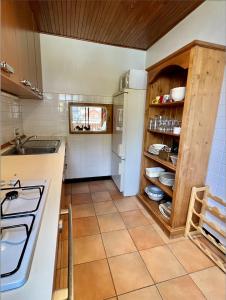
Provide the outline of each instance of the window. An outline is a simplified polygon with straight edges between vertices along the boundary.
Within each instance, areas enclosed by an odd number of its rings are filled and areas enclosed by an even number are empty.
[[[84,103],[80,104],[74,103],[69,103],[69,119],[70,133],[111,133],[112,129],[112,105],[106,104],[90,104]]]

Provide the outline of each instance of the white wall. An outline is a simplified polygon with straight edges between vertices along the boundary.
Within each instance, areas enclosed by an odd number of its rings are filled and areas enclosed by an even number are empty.
[[[111,175],[111,134],[95,135],[75,135],[69,134],[68,123],[68,101],[100,103],[112,103],[112,94],[118,90],[119,77],[124,72],[131,68],[140,69],[144,69],[146,53],[145,51],[136,50],[104,45],[65,38],[41,34],[41,46],[42,66],[43,84],[45,93],[44,97],[44,101],[26,100],[22,100],[23,112],[23,124],[25,133],[29,135],[35,134],[42,135],[62,135],[67,136],[68,143],[67,154],[68,170],[66,176],[68,178],[79,178]]]
[[[119,76],[130,68],[141,69],[145,69],[145,62],[146,52],[143,51],[111,46],[88,42],[72,39],[41,34],[41,45],[42,67],[44,88],[44,92],[62,93],[110,96],[118,90],[118,86]]]
[[[169,32],[151,47],[148,49],[146,59],[146,67],[151,65],[194,40],[198,39],[204,41],[226,45],[226,1],[212,1],[208,0],[201,5],[194,11],[190,14]],[[226,134],[226,116],[225,112],[226,106],[226,97],[225,84],[222,89],[215,130],[209,162],[208,171],[206,182],[210,187],[213,193],[226,200],[226,142],[225,138]],[[224,84],[226,80],[226,73],[225,71]]]

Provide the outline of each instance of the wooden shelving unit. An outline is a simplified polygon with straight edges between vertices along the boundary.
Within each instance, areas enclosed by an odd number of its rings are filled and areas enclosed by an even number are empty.
[[[173,197],[173,192],[172,188],[169,187],[161,183],[158,178],[151,178],[145,174],[144,173],[145,178],[151,182],[153,184],[157,186],[163,190],[168,196]]]
[[[175,134],[171,132],[165,132],[157,130],[154,130],[148,129],[149,132],[153,133],[166,135],[171,136],[178,137],[181,135],[179,134]]]
[[[172,163],[162,159],[155,155],[151,154],[147,152],[144,152],[144,156],[160,164],[173,171],[176,171],[176,165],[175,167]]]
[[[156,104],[152,103],[151,102],[150,107],[171,107],[182,106],[184,105],[184,101],[176,101],[178,102],[164,103],[158,103]]]
[[[219,98],[223,76],[225,60],[225,47],[199,41],[195,41],[147,69],[148,73],[147,99],[146,101],[144,133],[143,156],[141,175],[140,191],[138,196],[140,200],[149,210],[152,215],[166,233],[171,237],[184,233],[191,191],[193,186],[197,186],[204,185],[215,122],[218,106]],[[146,195],[143,189],[151,183],[159,187],[172,199],[172,213],[169,221],[160,213],[157,202],[150,200]],[[178,161],[176,166],[169,162],[147,152],[147,150],[151,144],[159,143],[163,143],[171,147],[174,140],[179,143]],[[181,121],[181,134],[177,135],[170,133],[150,130],[149,127],[150,120],[156,115],[160,115]],[[158,179],[150,178],[146,175],[145,168],[161,166],[172,172],[175,172],[175,188],[174,190],[160,183]],[[186,93],[184,101],[178,102],[153,104],[152,102],[155,97],[160,95],[169,94],[171,89],[180,86],[186,86]]]
[[[139,197],[139,198],[143,203],[147,207],[154,213],[155,217],[156,217],[161,220],[162,223],[166,225],[165,226],[169,227],[170,225],[169,220],[168,220],[162,216],[160,212],[158,207],[158,203],[150,199],[145,195],[145,194],[137,196]]]

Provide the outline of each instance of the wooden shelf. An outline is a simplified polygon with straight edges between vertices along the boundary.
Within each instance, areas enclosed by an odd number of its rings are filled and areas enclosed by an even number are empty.
[[[158,202],[154,201],[150,199],[144,194],[139,194],[138,197],[148,208],[157,219],[158,217],[158,221],[159,219],[161,223],[165,223],[163,224],[170,229],[170,221],[165,218],[161,213],[158,206],[159,206]]]
[[[150,159],[155,161],[164,166],[173,171],[176,171],[176,165],[175,167],[172,163],[162,159],[155,155],[153,155],[147,152],[144,152],[144,156],[150,158]]]
[[[150,212],[153,217],[162,229],[171,239],[172,236],[172,238],[180,236],[184,233],[185,228],[184,226],[175,228],[172,228],[170,224],[170,220],[168,220],[163,216],[159,210],[158,203],[149,199],[144,193],[136,195],[141,202]]]
[[[171,132],[166,132],[155,130],[148,129],[149,132],[154,133],[168,135],[169,136],[180,137],[180,134],[175,134]]]
[[[157,186],[162,190],[169,196],[172,198],[173,196],[173,192],[172,188],[169,187],[161,183],[158,179],[159,178],[152,178],[148,177],[145,173],[144,176],[144,177],[152,183]]]
[[[204,162],[208,161],[208,157],[211,145],[210,141],[212,137],[222,81],[225,63],[225,52],[221,51],[217,48],[208,48],[201,45],[191,47],[191,48],[177,52],[148,69],[148,77],[147,94],[145,110],[145,121],[143,141],[143,154],[141,184],[139,199],[147,208],[154,219],[169,236],[173,237],[182,233],[185,227],[190,200],[190,195],[192,187],[196,186],[205,181],[207,169],[207,164],[199,162],[201,157]],[[171,199],[173,203],[171,217],[168,223],[159,211],[158,206],[154,201],[149,200],[144,192],[144,188],[152,183],[161,188],[166,194],[173,195]],[[146,167],[154,167],[160,166],[167,170],[177,173],[177,180],[175,188],[173,192],[164,186],[160,186],[160,184],[157,180],[148,178],[144,175]],[[183,129],[180,135],[148,129],[150,121],[155,115],[160,115],[177,120],[181,120]],[[160,143],[171,145],[173,140],[180,141],[179,146],[181,155],[178,156],[177,165],[173,165],[167,156],[155,155],[148,152],[150,145]],[[156,95],[169,93],[169,90],[176,87],[186,87],[186,97],[182,101],[167,103],[152,103]],[[213,214],[218,215],[217,211],[213,209]],[[200,80],[197,82],[196,77],[199,76]],[[225,219],[224,214],[219,217]],[[210,55],[213,59],[207,60]],[[211,113],[212,118],[208,118]],[[206,74],[208,71],[208,79]]]
[[[173,107],[182,106],[184,105],[184,101],[176,101],[178,102],[164,103],[150,104],[151,107]]]

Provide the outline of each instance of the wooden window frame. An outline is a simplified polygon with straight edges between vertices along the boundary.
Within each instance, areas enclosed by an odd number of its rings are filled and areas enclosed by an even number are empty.
[[[72,134],[112,134],[113,122],[113,106],[112,104],[90,103],[85,103],[69,102],[68,104],[69,122],[69,133]],[[73,107],[74,106],[80,107],[89,106],[98,107],[102,107],[106,108],[107,112],[107,129],[104,131],[73,131],[71,128],[71,107]]]

